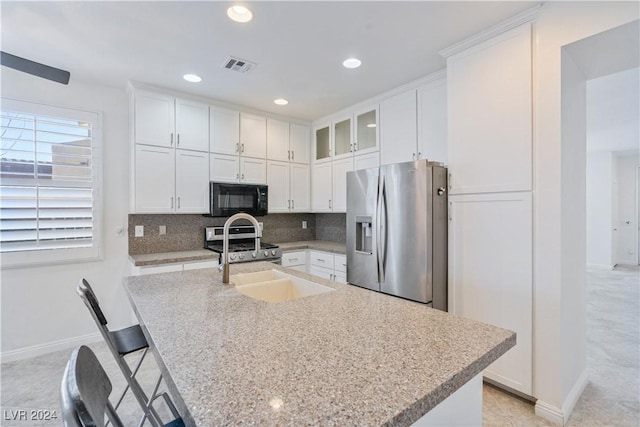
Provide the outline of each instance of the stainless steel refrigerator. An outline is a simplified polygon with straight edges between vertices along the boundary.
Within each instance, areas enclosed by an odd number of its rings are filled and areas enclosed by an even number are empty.
[[[347,281],[354,285],[424,303],[447,312],[447,169],[437,163],[420,160],[349,172],[347,176]]]

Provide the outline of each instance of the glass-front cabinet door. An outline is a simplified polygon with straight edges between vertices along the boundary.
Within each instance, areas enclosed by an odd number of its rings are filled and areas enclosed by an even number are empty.
[[[353,151],[353,147],[351,117],[349,117],[343,120],[338,120],[333,122],[334,140],[334,157],[350,156]]]
[[[314,142],[315,146],[314,155],[314,161],[316,162],[324,160],[330,160],[331,154],[330,126],[327,124],[314,128]]]
[[[355,154],[363,154],[363,153],[376,151],[379,149],[378,124],[378,110],[377,105],[355,113],[355,131],[354,146]]]

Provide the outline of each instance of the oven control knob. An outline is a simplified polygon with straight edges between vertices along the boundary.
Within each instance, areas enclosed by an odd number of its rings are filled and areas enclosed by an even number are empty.
[[[230,254],[229,257],[231,260],[235,260],[236,259],[236,255],[234,254]]]
[[[257,251],[253,251],[255,252],[252,252],[252,258],[256,258],[257,256]]]
[[[271,250],[271,255],[274,256],[276,255],[276,251],[275,250]]]
[[[238,255],[239,260],[240,259],[244,259],[245,255],[242,253]]]
[[[264,251],[264,256],[267,257],[269,256],[269,252],[268,251]]]

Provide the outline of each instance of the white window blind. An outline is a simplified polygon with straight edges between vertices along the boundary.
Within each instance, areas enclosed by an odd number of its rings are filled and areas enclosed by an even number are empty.
[[[45,258],[50,261],[99,257],[98,176],[98,141],[95,134],[98,123],[98,114],[4,99],[0,108],[1,119],[0,184],[0,253],[3,265],[12,253],[28,253],[30,257],[36,252],[48,251]],[[30,264],[23,259],[21,263]]]

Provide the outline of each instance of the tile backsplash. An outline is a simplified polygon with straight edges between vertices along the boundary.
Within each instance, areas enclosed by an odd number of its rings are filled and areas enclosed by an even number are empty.
[[[128,219],[128,226],[129,254],[134,255],[200,249],[204,247],[204,228],[212,226],[223,226],[226,218],[213,218],[200,215],[142,214],[129,214]],[[264,242],[282,243],[287,242],[319,239],[345,243],[345,214],[301,214],[272,214],[262,217],[257,217],[258,221],[264,223],[263,237]],[[135,226],[144,226],[144,237],[134,237]],[[160,226],[166,226],[166,234],[160,235]],[[302,221],[307,221],[307,229],[302,229]],[[236,225],[250,222],[237,221]]]

